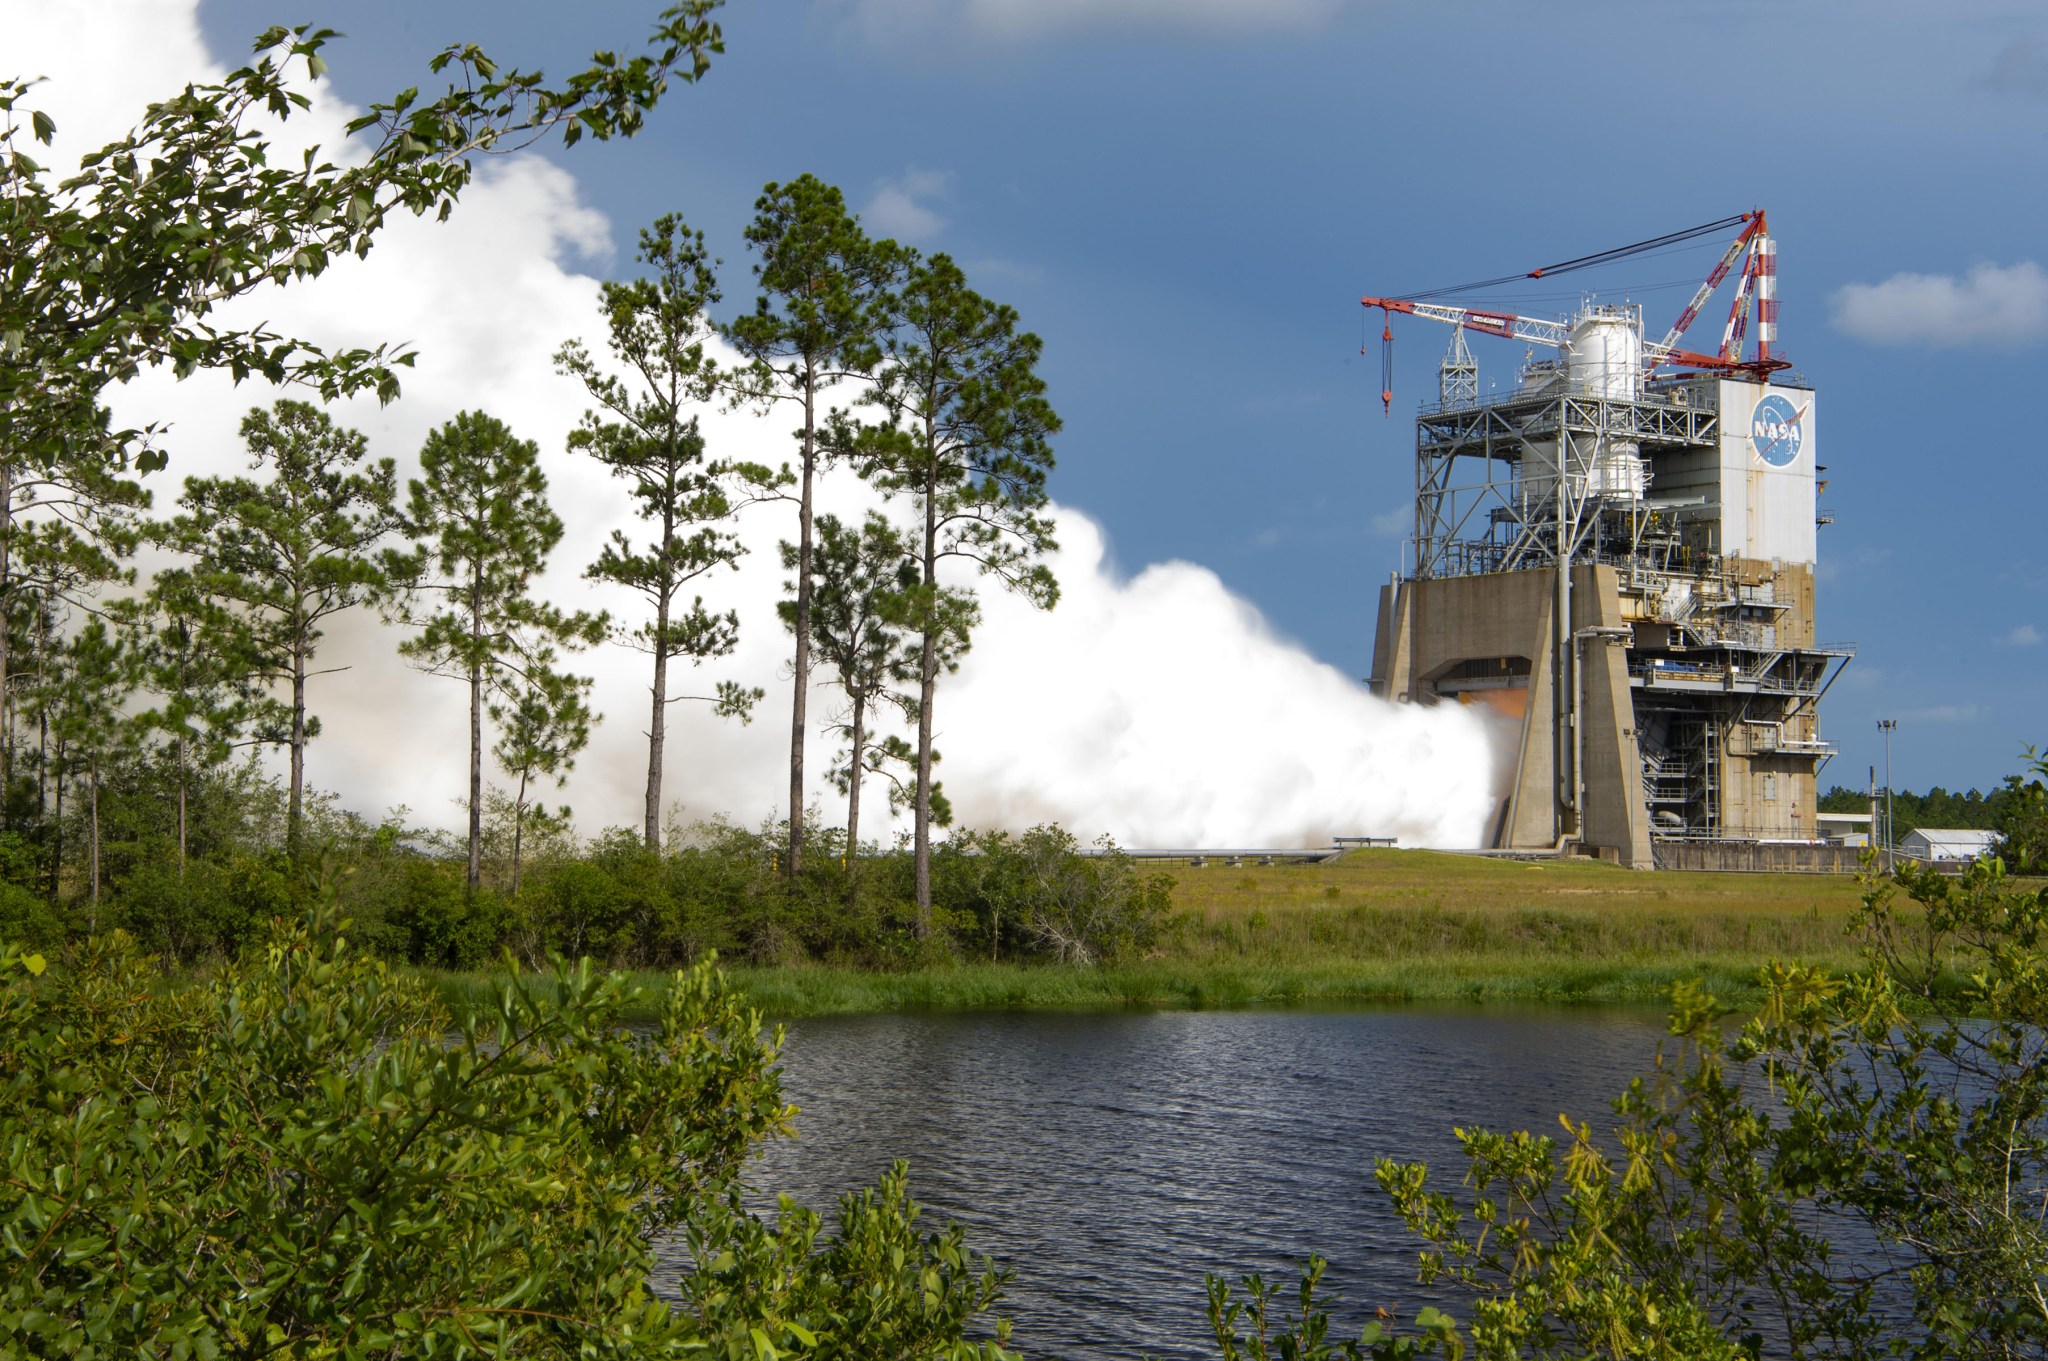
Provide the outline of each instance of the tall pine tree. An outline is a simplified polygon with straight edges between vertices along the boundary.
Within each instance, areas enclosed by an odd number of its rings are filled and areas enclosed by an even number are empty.
[[[482,412],[463,412],[429,436],[421,452],[422,478],[411,481],[403,525],[417,548],[405,567],[410,590],[401,616],[420,631],[399,645],[401,654],[422,670],[460,680],[467,686],[469,727],[467,883],[473,893],[481,878],[484,718],[493,696],[516,696],[527,686],[549,687],[555,646],[580,647],[600,642],[608,622],[603,614],[567,613],[533,597],[532,586],[564,530],[548,502],[536,444],[517,439],[505,424]]]
[[[557,355],[558,368],[579,380],[600,409],[587,414],[568,440],[571,449],[588,453],[627,483],[639,516],[653,528],[652,540],[639,545],[617,530],[585,576],[626,587],[646,599],[652,618],[619,631],[619,639],[652,657],[643,836],[648,850],[660,850],[668,707],[673,701],[668,663],[682,657],[696,664],[729,653],[738,641],[738,614],[709,610],[700,596],[682,596],[691,582],[736,563],[744,549],[725,526],[734,510],[725,472],[709,462],[692,408],[709,396],[716,374],[702,347],[713,331],[704,309],[720,296],[702,237],[674,215],[665,215],[641,233],[638,257],[650,274],[632,282],[603,284],[601,294],[611,366],[603,367],[579,342],[568,343]],[[763,692],[726,681],[716,689],[720,712],[745,718]],[[764,470],[749,470],[756,484],[770,479]]]
[[[284,694],[258,708],[261,738],[286,747],[289,756],[288,849],[294,857],[302,851],[306,749],[320,727],[308,707],[308,688],[327,621],[342,611],[387,598],[393,590],[382,545],[399,527],[393,460],[368,461],[365,438],[309,404],[288,400],[249,412],[240,429],[255,468],[269,477],[188,478],[180,503],[184,512],[161,529],[161,541],[191,559],[174,582],[186,588],[179,607],[218,656],[236,658],[251,669],[253,679]]]
[[[951,562],[962,563],[1047,609],[1057,601],[1057,583],[1043,560],[1056,547],[1046,509],[1046,478],[1054,462],[1049,438],[1061,428],[1036,369],[1043,347],[1037,335],[1019,331],[1017,313],[974,292],[950,256],[913,260],[902,291],[898,326],[888,336],[886,358],[867,399],[882,410],[885,421],[862,428],[853,437],[869,476],[888,493],[908,498],[914,510],[913,549],[920,577],[909,620],[917,639],[916,755],[914,824],[915,890],[921,931],[930,929],[933,716],[938,677],[968,644],[975,618],[972,592],[941,584],[941,570]]]
[[[726,327],[728,341],[752,362],[734,386],[742,396],[770,405],[791,404],[800,412],[798,465],[793,476],[798,525],[795,565],[793,687],[789,773],[788,869],[792,877],[801,871],[804,839],[805,747],[812,638],[810,626],[814,540],[814,484],[827,451],[822,436],[829,414],[820,408],[831,388],[848,377],[870,373],[879,358],[878,338],[888,322],[889,287],[899,268],[899,254],[893,243],[871,241],[845,207],[841,191],[807,174],[785,185],[768,184],[759,198],[745,237],[757,255],[754,270],[759,289],[755,308]]]

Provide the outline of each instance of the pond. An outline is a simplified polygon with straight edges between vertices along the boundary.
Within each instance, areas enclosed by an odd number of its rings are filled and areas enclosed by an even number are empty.
[[[1297,1261],[1312,1250],[1328,1257],[1341,1330],[1352,1337],[1377,1305],[1407,1318],[1432,1299],[1414,1283],[1418,1244],[1372,1180],[1375,1158],[1424,1159],[1454,1186],[1463,1172],[1452,1127],[1475,1125],[1556,1132],[1559,1111],[1600,1122],[1631,1077],[1647,1070],[1663,1030],[1657,1011],[1406,1008],[1360,1011],[921,1014],[815,1019],[791,1025],[783,1063],[785,1096],[800,1106],[797,1140],[772,1145],[751,1165],[750,1180],[765,1193],[786,1192],[827,1214],[838,1195],[871,1183],[898,1157],[910,1162],[912,1192],[933,1220],[965,1223],[971,1244],[1015,1271],[1002,1311],[1015,1321],[1012,1345],[1037,1358],[1213,1357],[1205,1315],[1204,1275],[1260,1272],[1291,1287]]]

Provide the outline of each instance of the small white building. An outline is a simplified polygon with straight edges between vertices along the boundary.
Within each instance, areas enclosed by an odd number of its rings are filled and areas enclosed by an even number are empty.
[[[1928,864],[1966,862],[1994,853],[2001,838],[1998,832],[1981,829],[1947,829],[1921,828],[1908,833],[1899,839],[1898,848],[1902,854]]]
[[[1870,844],[1873,815],[1867,812],[1857,813],[1839,813],[1822,811],[1815,814],[1815,831],[1823,842],[1861,848]]]

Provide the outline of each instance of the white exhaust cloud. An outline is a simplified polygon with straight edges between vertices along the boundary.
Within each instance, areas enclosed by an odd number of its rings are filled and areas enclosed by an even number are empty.
[[[986,585],[983,624],[959,674],[944,681],[935,712],[943,782],[962,826],[1019,828],[1054,820],[1087,841],[1106,833],[1125,846],[1322,846],[1338,835],[1398,836],[1404,844],[1478,845],[1500,776],[1490,723],[1474,711],[1389,706],[1269,629],[1256,611],[1207,570],[1185,562],[1151,566],[1125,580],[1109,566],[1104,531],[1077,510],[1059,510],[1061,605],[1047,614]],[[594,462],[567,454],[563,441],[586,405],[579,387],[553,373],[552,354],[572,335],[598,346],[597,272],[623,267],[612,224],[580,199],[573,177],[537,159],[515,158],[489,165],[447,223],[396,221],[366,261],[346,260],[321,279],[241,300],[225,315],[338,346],[402,340],[420,352],[398,404],[350,401],[334,412],[410,473],[424,435],[461,409],[487,409],[540,446],[567,536],[541,589],[557,602],[630,615],[635,598],[583,582],[580,570],[614,527],[640,535],[622,490]],[[456,826],[467,761],[463,687],[410,669],[394,654],[399,632],[359,611],[338,621],[322,649],[311,700],[325,727],[309,753],[309,778],[372,818],[401,803],[427,825]],[[704,703],[671,707],[668,795],[683,821],[719,815],[747,825],[777,816],[786,793],[790,692],[787,637],[773,611],[784,590],[776,545],[795,528],[783,506],[752,509],[738,525],[750,552],[739,570],[704,586],[708,602],[741,613],[740,650],[675,684],[700,695],[728,676],[769,692],[750,727],[713,717]],[[58,116],[70,156],[122,132],[142,101],[170,92],[158,72],[216,73],[186,6],[96,3],[46,6],[11,41],[15,66],[52,76],[39,102]],[[638,823],[645,768],[647,661],[640,653],[612,646],[582,656],[603,721],[564,793],[583,831]],[[247,462],[235,430],[248,408],[288,394],[206,373],[180,384],[159,370],[113,395],[121,422],[170,421],[171,471],[152,478],[159,512],[170,510],[183,477],[242,471]],[[788,413],[705,412],[702,424],[714,452],[775,463],[790,457]],[[820,731],[840,704],[822,675],[811,699],[810,789],[827,826],[843,822],[843,803],[824,776],[840,744]],[[853,519],[880,501],[843,470],[822,480],[821,507]],[[328,147],[340,145],[346,110],[322,101],[310,121]],[[877,838],[893,832],[881,790],[870,788],[862,826]]]
[[[1398,707],[1375,699],[1340,672],[1273,634],[1257,611],[1204,568],[1180,561],[1150,566],[1126,582],[1109,569],[1102,530],[1087,518],[1067,511],[1060,516],[1062,600],[1048,615],[1013,597],[985,597],[983,632],[936,712],[944,783],[966,825],[1022,826],[1054,820],[1084,836],[1107,832],[1127,847],[1268,847],[1326,845],[1337,835],[1399,836],[1405,845],[1477,846],[1495,787],[1490,725],[1478,709]]]

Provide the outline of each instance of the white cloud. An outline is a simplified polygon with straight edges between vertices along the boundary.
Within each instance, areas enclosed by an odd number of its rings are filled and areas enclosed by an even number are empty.
[[[950,173],[910,167],[899,177],[881,182],[860,212],[863,227],[872,235],[910,242],[928,241],[944,227],[946,220],[932,206],[932,200],[943,200],[949,195],[951,179]]]
[[[2017,589],[2032,592],[2048,592],[2048,566],[2034,559],[2014,559],[1997,572],[1998,580]]]
[[[0,77],[52,78],[34,89],[27,102],[49,114],[58,126],[50,156],[32,152],[37,160],[61,166],[127,132],[148,103],[175,95],[186,82],[218,78],[227,68],[209,59],[200,34],[195,6],[139,0],[60,0],[56,3],[11,7],[7,16],[8,52],[0,61]],[[101,60],[80,60],[93,33],[120,34],[120,41],[105,42]]]
[[[2010,266],[1976,264],[1964,278],[1901,272],[1878,284],[1849,284],[1831,297],[1832,323],[1841,332],[1873,344],[1948,347],[1977,345],[2006,346],[2023,344],[2048,337],[2048,273],[2033,261],[2023,261]]]
[[[2033,624],[2026,623],[2015,626],[2004,638],[2004,643],[2009,646],[2030,646],[2039,645],[2042,641],[2042,634]]]
[[[1403,538],[1409,533],[1414,517],[1413,505],[1404,505],[1371,517],[1367,525],[1374,536],[1385,538]]]
[[[1974,723],[1987,713],[1984,705],[1973,703],[1962,704],[1945,704],[1904,711],[1899,714],[1900,720],[1908,722],[1935,725],[1949,725]]]
[[[1016,262],[996,257],[983,257],[961,263],[969,277],[975,279],[997,278],[1026,286],[1037,286],[1045,280],[1045,269],[1040,266]]]
[[[1126,844],[1324,844],[1336,834],[1395,835],[1412,844],[1475,845],[1493,800],[1495,745],[1485,720],[1454,705],[1432,710],[1379,703],[1339,672],[1271,634],[1258,612],[1205,569],[1182,562],[1150,567],[1127,580],[1110,565],[1103,531],[1075,511],[1057,511],[1063,603],[1048,614],[991,591],[973,649],[935,707],[946,789],[964,826],[1020,826],[1055,819],[1086,839],[1107,831]],[[334,412],[411,473],[424,435],[462,409],[485,408],[539,444],[566,536],[540,592],[563,606],[631,611],[632,597],[583,582],[580,569],[613,528],[636,527],[618,487],[564,445],[586,402],[550,361],[563,339],[596,331],[597,280],[578,268],[610,245],[611,229],[566,172],[534,158],[493,162],[445,224],[397,219],[367,260],[345,260],[317,281],[253,295],[222,310],[221,322],[260,320],[328,346],[407,341],[420,356],[394,406],[354,399]],[[425,823],[453,826],[466,771],[463,688],[409,669],[394,654],[399,634],[362,612],[340,618],[318,660],[348,671],[318,680],[310,698],[325,727],[308,756],[311,781],[371,816],[403,802]],[[739,651],[677,686],[701,694],[721,675],[764,686],[769,696],[751,727],[715,719],[702,704],[677,704],[670,725],[668,796],[685,819],[721,814],[749,824],[776,815],[787,787],[788,649],[774,612],[784,577],[775,547],[793,528],[776,506],[750,511],[737,528],[750,553],[739,570],[705,586],[706,602],[742,615]],[[164,91],[155,69],[200,75],[205,61],[188,8],[136,2],[137,27],[97,22],[98,2],[60,9],[15,50],[24,67],[50,71],[52,97],[75,104],[74,71],[123,115]],[[182,382],[152,370],[113,395],[120,424],[168,419],[171,472],[155,477],[159,508],[169,508],[182,478],[246,468],[235,430],[245,410],[281,394],[206,372]],[[596,678],[594,708],[605,715],[566,792],[585,831],[637,822],[645,768],[646,660],[636,652],[608,647],[579,659]],[[708,410],[701,418],[717,455],[777,463],[789,457],[788,417]],[[822,735],[838,696],[821,683],[811,698],[810,793],[834,822],[842,805],[824,777],[835,745]],[[843,469],[821,480],[820,503],[845,517],[877,504],[873,494]],[[320,101],[302,129],[337,144],[348,111]],[[868,831],[889,833],[877,794]],[[935,192],[933,179],[905,176],[910,188]],[[71,154],[118,128],[104,123]]]
[[[1341,0],[823,0],[824,6],[871,40],[894,43],[913,38],[928,44],[934,36],[1014,43],[1035,42],[1077,32],[1102,31],[1218,37],[1265,31],[1297,31],[1315,27],[1338,11]]]

